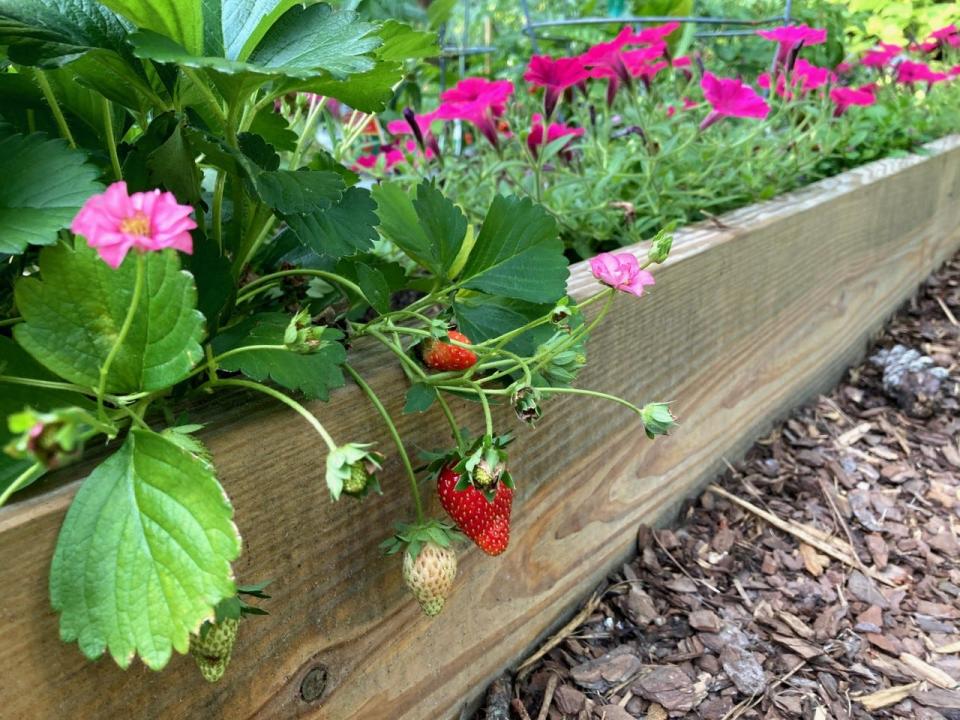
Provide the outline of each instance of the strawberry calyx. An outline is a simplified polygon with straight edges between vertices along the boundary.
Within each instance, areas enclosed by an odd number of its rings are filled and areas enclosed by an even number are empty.
[[[376,474],[380,470],[384,457],[381,453],[370,450],[372,443],[348,443],[328,453],[325,476],[327,485],[333,499],[338,501],[342,493],[361,499],[373,492],[382,493]]]
[[[391,555],[404,551],[415,560],[418,556],[421,550],[427,543],[433,543],[443,548],[451,547],[454,542],[467,539],[451,522],[431,518],[423,522],[414,522],[410,523],[400,522],[395,523],[395,533],[380,544],[381,551],[386,555]]]
[[[504,486],[514,490],[514,483],[507,466],[508,454],[505,449],[514,437],[508,433],[499,436],[483,435],[462,449],[436,456],[428,467],[431,471],[431,477],[435,478],[444,470],[448,470],[459,476],[454,490],[461,492],[472,486],[481,492],[489,503],[493,503],[499,486]]]

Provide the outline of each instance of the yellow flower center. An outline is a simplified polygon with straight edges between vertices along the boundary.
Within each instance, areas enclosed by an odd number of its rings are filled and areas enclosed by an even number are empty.
[[[137,211],[135,214],[123,220],[120,224],[121,231],[128,234],[144,237],[150,235],[150,222],[148,217],[141,211]]]

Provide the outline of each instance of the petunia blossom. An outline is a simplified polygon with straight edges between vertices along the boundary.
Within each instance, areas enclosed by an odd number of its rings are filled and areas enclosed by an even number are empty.
[[[583,83],[590,75],[579,58],[573,58],[565,57],[555,58],[545,55],[536,55],[531,58],[523,79],[532,84],[545,88],[544,105],[545,115],[552,117],[560,96],[566,89]]]
[[[532,125],[527,140],[527,144],[531,154],[535,159],[538,154],[539,148],[563,137],[569,137],[568,141],[560,152],[561,156],[568,161],[571,157],[571,153],[567,148],[574,138],[582,136],[584,132],[583,128],[572,127],[561,123],[552,123],[548,126],[545,140],[544,137],[543,116],[535,113],[532,118]]]
[[[930,33],[928,37],[932,42],[934,49],[948,45],[954,48],[960,48],[960,31],[955,24],[951,24],[935,30]]]
[[[801,58],[796,61],[792,70],[789,74],[789,84],[791,89],[796,91],[800,95],[804,95],[811,91],[821,87],[836,80],[835,74],[827,68],[814,65]],[[789,99],[793,97],[793,93],[788,90],[786,78],[784,73],[778,73],[775,91],[780,96]],[[769,89],[771,85],[769,73],[763,73],[758,78],[758,86]]]
[[[119,267],[129,250],[154,251],[170,247],[192,255],[192,238],[189,232],[198,226],[191,217],[193,207],[179,204],[173,194],[157,189],[129,194],[125,182],[119,181],[110,185],[105,192],[88,198],[71,223],[71,232],[85,237],[89,246],[95,248],[103,261],[113,268]]]
[[[949,77],[947,73],[940,72],[932,70],[926,63],[904,60],[897,65],[896,70],[896,82],[911,85],[918,82],[924,82],[930,85],[944,80]]]
[[[666,49],[665,39],[680,28],[680,22],[673,21],[664,24],[656,25],[646,28],[638,32],[631,32],[630,38],[628,44],[640,44],[661,47],[659,48]]]
[[[436,111],[436,118],[447,120],[463,120],[471,123],[480,131],[495,148],[499,148],[497,119],[504,113],[507,100],[512,96],[514,89],[513,83],[507,80],[490,81],[480,77],[468,77],[458,82],[456,86],[441,93],[441,104]]]
[[[804,24],[782,26],[768,30],[758,30],[757,34],[766,39],[778,43],[779,47],[777,59],[779,63],[784,63],[792,51],[800,45],[816,45],[825,43],[827,39],[827,29],[812,28]]]
[[[868,67],[882,67],[887,65],[904,50],[898,45],[887,43],[880,43],[879,45],[865,52],[861,60],[861,64]]]
[[[835,106],[834,115],[838,117],[844,114],[849,106],[869,106],[876,103],[876,98],[871,86],[867,85],[859,88],[839,87],[832,88],[830,92],[830,98]]]
[[[705,72],[701,81],[701,85],[705,98],[713,108],[701,123],[700,129],[704,130],[724,116],[758,118],[764,118],[769,114],[770,108],[766,102],[754,89],[737,78],[720,78],[709,72]]]
[[[627,252],[620,253],[602,253],[590,259],[589,263],[594,277],[603,283],[620,291],[630,293],[640,297],[645,286],[651,286],[655,284],[655,279],[651,273],[640,268],[639,262],[636,256]]]

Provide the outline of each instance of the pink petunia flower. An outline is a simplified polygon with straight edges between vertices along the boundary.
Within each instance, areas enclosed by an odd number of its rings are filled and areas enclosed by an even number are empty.
[[[513,83],[507,80],[490,81],[480,77],[468,77],[458,82],[456,86],[441,93],[441,105],[435,110],[437,119],[452,120],[463,120],[471,123],[480,131],[495,148],[499,148],[497,119],[504,113],[507,100],[512,96],[514,89]]]
[[[764,118],[769,114],[770,108],[764,99],[751,87],[744,83],[740,79],[720,78],[709,72],[705,72],[701,82],[701,86],[705,97],[712,107],[711,111],[700,124],[700,129],[704,130],[724,116],[758,118]]]
[[[602,253],[590,259],[589,263],[594,277],[602,283],[621,291],[633,294],[639,297],[643,294],[643,287],[655,285],[655,279],[651,273],[640,268],[637,258],[631,253]]]
[[[555,59],[545,55],[536,55],[531,58],[523,79],[532,84],[545,88],[544,105],[545,112],[548,117],[552,117],[560,96],[566,89],[583,83],[590,75],[579,58],[560,57]]]
[[[789,83],[791,89],[802,95],[835,81],[837,76],[827,68],[814,65],[801,58],[797,60],[792,71],[790,72]],[[779,96],[789,99],[793,98],[793,93],[787,89],[787,83],[784,73],[778,73],[775,91]],[[758,86],[769,89],[771,85],[769,73],[763,73],[758,78]]]
[[[933,49],[948,45],[954,48],[960,48],[960,31],[955,24],[951,24],[931,32],[928,37],[934,44]]]
[[[949,77],[946,73],[934,71],[925,63],[908,60],[904,60],[896,66],[896,82],[911,85],[918,82],[925,82],[929,85],[945,80]]]
[[[89,246],[95,248],[102,260],[115,269],[120,266],[129,250],[150,251],[172,248],[192,255],[192,238],[189,232],[198,226],[191,217],[193,207],[179,204],[172,193],[158,190],[128,194],[126,182],[120,181],[110,185],[105,192],[88,198],[71,223],[71,232],[85,237]]]
[[[865,53],[861,59],[861,64],[868,67],[882,67],[888,64],[903,51],[902,47],[894,44],[886,43],[880,43],[879,45]]]
[[[876,98],[874,94],[872,85],[867,85],[859,88],[839,87],[832,88],[830,92],[830,98],[835,105],[834,116],[838,117],[844,114],[849,106],[869,106],[876,103]]]
[[[837,75],[845,75],[849,73],[854,69],[854,64],[847,62],[840,62],[835,66],[834,70]]]
[[[567,160],[571,160],[571,152],[567,149],[574,138],[583,136],[584,129],[565,125],[561,123],[552,123],[547,127],[546,139],[544,139],[543,116],[535,113],[532,118],[532,125],[527,140],[527,144],[532,156],[536,158],[538,154],[539,148],[563,137],[569,137],[569,141],[564,146],[559,154]]]
[[[671,34],[680,28],[680,23],[675,21],[653,26],[644,29],[637,33],[631,32],[630,39],[628,44],[641,44],[653,46],[659,46],[664,49],[666,48],[665,39]]]
[[[370,171],[378,169],[384,172],[389,171],[398,164],[406,161],[406,155],[399,149],[395,147],[385,146],[379,152],[360,156],[356,158],[353,169]],[[416,148],[416,143],[412,141],[408,141],[408,147],[412,153]]]
[[[413,130],[409,122],[405,118],[401,118],[387,122],[387,130],[394,135],[404,135],[413,134]],[[432,123],[438,120],[438,109],[428,113],[414,115],[415,119],[418,125],[424,133],[429,133]]]
[[[782,26],[768,30],[758,30],[757,34],[766,39],[778,43],[779,47],[777,60],[780,64],[786,61],[791,51],[801,44],[808,45],[816,45],[825,43],[827,39],[827,29],[812,28],[804,24]]]

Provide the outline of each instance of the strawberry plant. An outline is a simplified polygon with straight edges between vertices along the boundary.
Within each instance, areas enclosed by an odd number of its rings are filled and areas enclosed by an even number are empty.
[[[567,260],[554,216],[529,198],[497,194],[477,219],[468,216],[429,179],[415,185],[363,183],[339,158],[390,99],[407,62],[437,53],[436,37],[391,20],[374,24],[323,3],[282,0],[166,0],[0,0],[0,108],[0,168],[12,181],[0,189],[0,259],[9,286],[0,291],[0,416],[0,506],[51,471],[73,462],[94,442],[107,452],[82,483],[65,517],[52,559],[48,586],[63,638],[93,660],[107,653],[124,669],[136,658],[157,671],[176,653],[192,653],[204,677],[215,682],[242,648],[244,616],[258,613],[236,593],[264,597],[261,586],[238,586],[232,567],[243,549],[230,498],[186,408],[214,393],[245,391],[265,395],[303,417],[327,451],[325,481],[333,502],[376,502],[385,452],[398,453],[417,515],[401,523],[385,549],[405,554],[398,571],[427,615],[437,614],[454,585],[458,533],[452,523],[425,515],[419,480],[439,468],[439,490],[452,519],[486,552],[497,555],[507,548],[513,491],[504,436],[494,427],[491,405],[512,404],[520,420],[534,422],[555,393],[607,397],[634,411],[648,435],[663,434],[674,426],[670,412],[572,386],[586,361],[586,341],[622,292],[639,296],[654,280],[645,267],[666,259],[670,238],[661,235],[643,267],[634,255],[601,256],[593,270],[602,288],[579,303],[566,296]],[[410,379],[405,412],[438,412],[449,422],[451,443],[427,469],[415,467],[391,415],[350,359],[355,345],[380,345]],[[373,448],[366,438],[336,438],[302,400],[326,400],[349,380],[359,387],[389,431],[395,448]],[[468,439],[447,401],[452,397],[472,399],[484,413],[484,432]],[[349,107],[345,143],[323,150],[320,122],[331,107]]]

